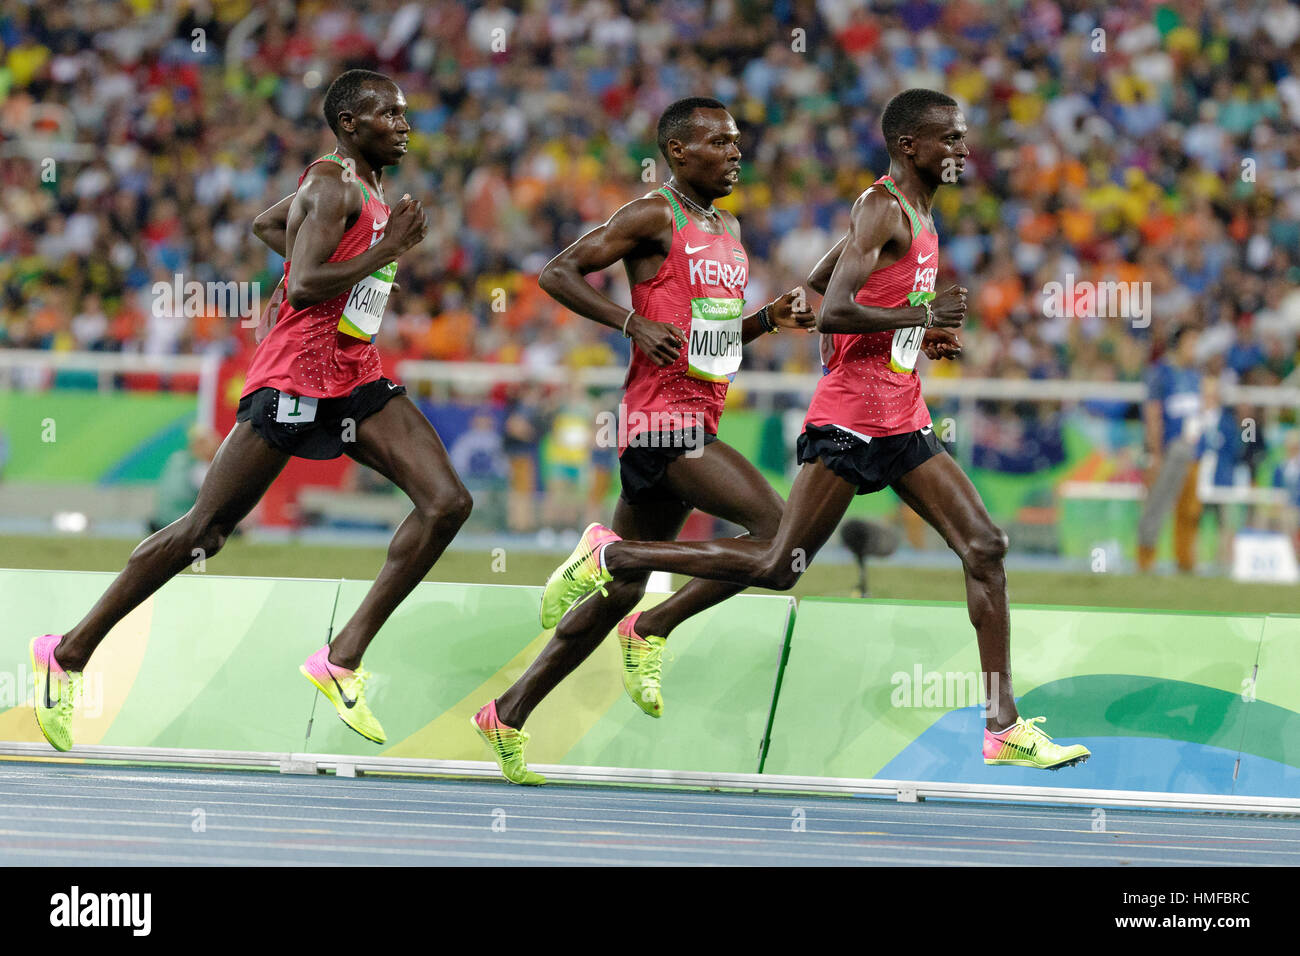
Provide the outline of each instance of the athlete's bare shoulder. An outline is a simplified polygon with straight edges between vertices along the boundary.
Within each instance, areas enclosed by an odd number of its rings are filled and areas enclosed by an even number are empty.
[[[851,230],[855,243],[861,248],[871,247],[880,248],[892,239],[904,239],[910,236],[901,206],[889,191],[883,186],[874,184],[857,197],[850,214]]]
[[[344,166],[330,161],[316,163],[309,168],[297,193],[309,206],[322,212],[339,212],[351,216],[359,213],[363,204],[362,193],[357,187],[356,173]]]
[[[728,224],[728,227],[734,237],[739,241],[741,234],[740,225],[736,216],[728,211],[724,210],[719,210],[720,215],[724,222]]]
[[[604,225],[609,236],[633,241],[640,245],[653,245],[666,252],[671,240],[673,221],[673,211],[667,199],[659,193],[651,193],[632,201],[619,208]]]

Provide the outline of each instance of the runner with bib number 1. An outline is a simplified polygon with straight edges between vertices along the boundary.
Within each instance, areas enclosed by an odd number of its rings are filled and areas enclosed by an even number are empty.
[[[428,223],[420,203],[405,196],[391,211],[382,197],[382,170],[400,163],[407,151],[406,101],[400,89],[384,74],[350,69],[331,83],[322,102],[326,120],[338,140],[335,150],[308,165],[296,191],[256,218],[253,232],[287,261],[274,321],[264,320],[237,412],[237,422],[217,452],[190,512],[141,543],[93,609],[68,632],[35,638],[30,649],[37,686],[36,722],[51,745],[62,752],[72,748],[72,700],[84,666],[115,624],[199,556],[212,558],[292,457],[322,460],[346,455],[387,477],[407,494],[416,507],[395,532],[382,571],[349,621],[299,667],[301,674],[328,699],[348,728],[378,744],[387,738],[367,699],[362,656],[386,619],[430,569],[467,518],[473,501],[454,470],[437,432],[399,384],[386,380],[373,339],[382,321],[399,258],[425,238]],[[290,691],[271,674],[257,676],[269,694]]]
[[[713,200],[730,194],[739,178],[739,130],[721,102],[706,98],[689,98],[670,105],[658,123],[658,144],[673,175],[666,185],[620,208],[606,223],[579,239],[544,268],[539,283],[553,298],[586,318],[622,332],[633,344],[618,428],[622,491],[611,525],[625,539],[673,540],[693,507],[745,527],[750,538],[766,539],[777,531],[783,501],[751,463],[715,437],[729,382],[740,367],[743,343],[779,328],[812,330],[816,319],[803,303],[802,290],[793,290],[746,316],[743,308],[749,265],[735,217],[712,207]],[[628,616],[643,594],[648,574],[622,580],[564,616],[549,602],[541,608],[542,625],[556,628],[555,636],[514,686],[482,708],[472,721],[512,783],[543,783],[523,762],[524,723],[536,705],[616,627],[622,651],[625,689],[642,711],[657,718],[664,712],[660,686],[664,642],[678,622],[737,593],[742,586],[694,580],[657,607]],[[633,293],[631,311],[596,291],[584,277],[622,261]],[[601,526],[592,525],[583,540]]]

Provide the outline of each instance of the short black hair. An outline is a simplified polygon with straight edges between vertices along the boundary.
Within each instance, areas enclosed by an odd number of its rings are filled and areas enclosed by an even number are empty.
[[[723,103],[714,98],[697,96],[680,99],[669,105],[659,119],[657,129],[657,142],[659,150],[668,159],[668,142],[672,139],[684,140],[689,134],[689,126],[695,109],[727,109]]]
[[[928,111],[935,107],[958,107],[956,100],[946,94],[928,89],[914,88],[899,93],[889,100],[882,115],[881,126],[887,149],[892,156],[898,138],[904,135],[915,134]]]
[[[387,83],[396,85],[389,76],[373,71],[361,69],[352,69],[341,74],[331,83],[326,92],[323,103],[323,112],[327,122],[336,136],[339,132],[338,121],[339,114],[344,111],[355,113],[361,109],[365,96],[367,84]]]

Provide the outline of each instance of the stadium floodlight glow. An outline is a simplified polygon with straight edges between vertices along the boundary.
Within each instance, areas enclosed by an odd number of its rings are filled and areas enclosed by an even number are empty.
[[[55,512],[52,521],[53,527],[56,532],[71,533],[81,533],[86,531],[89,525],[88,517],[84,513],[75,511]]]

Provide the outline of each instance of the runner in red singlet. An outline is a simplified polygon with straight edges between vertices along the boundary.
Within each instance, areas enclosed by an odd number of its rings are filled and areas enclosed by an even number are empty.
[[[736,218],[712,207],[713,200],[731,193],[739,174],[739,130],[722,103],[709,98],[689,98],[670,105],[658,123],[658,142],[673,174],[667,185],[619,209],[609,221],[581,238],[547,265],[540,278],[541,286],[564,306],[633,340],[617,435],[599,433],[598,440],[618,441],[622,485],[612,525],[626,539],[673,540],[693,507],[743,526],[751,539],[763,540],[775,533],[781,518],[782,500],[752,464],[716,436],[729,381],[740,367],[742,343],[780,327],[812,329],[815,317],[803,306],[802,290],[793,290],[746,317],[743,298],[749,267]],[[518,783],[544,782],[524,767],[522,726],[536,705],[618,625],[626,689],[643,711],[658,718],[663,709],[659,680],[664,641],[679,621],[742,590],[740,585],[694,580],[656,608],[626,617],[643,595],[648,574],[630,575],[561,619],[543,613],[543,626],[557,626],[554,638],[515,685],[480,710],[473,723],[491,747],[507,778]],[[593,289],[584,276],[623,261],[632,291],[631,311]]]
[[[399,385],[384,378],[373,338],[381,323],[399,257],[425,237],[426,219],[420,203],[405,197],[391,210],[382,198],[381,169],[401,162],[409,133],[402,92],[386,75],[354,69],[339,76],[326,93],[323,112],[338,141],[334,152],[313,162],[300,178],[298,191],[258,217],[255,233],[287,259],[283,285],[276,295],[277,321],[254,353],[234,427],[213,460],[192,511],[138,545],[124,569],[85,618],[65,634],[36,638],[31,649],[38,686],[36,714],[43,733],[57,750],[71,747],[71,694],[88,659],[114,625],[198,556],[213,557],[292,456],[323,460],[345,454],[385,475],[410,496],[416,508],[395,533],[384,567],[357,611],[331,642],[309,657],[299,671],[326,695],[348,727],[381,744],[385,734],[366,703],[361,656],[383,622],[429,570],[470,513],[471,497],[454,471],[437,433]]]
[[[973,485],[935,438],[915,367],[920,351],[935,359],[956,357],[961,346],[953,330],[963,325],[967,291],[954,286],[935,296],[939,249],[930,211],[935,190],[965,170],[967,124],[955,101],[938,91],[908,90],[891,99],[882,117],[882,128],[891,159],[891,169],[854,203],[849,233],[816,267],[809,284],[825,295],[817,326],[823,332],[824,375],[817,386],[798,445],[799,471],[776,536],[769,542],[736,540],[695,543],[644,543],[602,535],[588,552],[571,559],[583,580],[568,590],[580,592],[656,570],[777,589],[789,589],[836,528],[854,496],[890,487],[941,534],[963,561],[970,617],[976,631],[988,702],[982,754],[986,763],[1053,769],[1081,762],[1090,754],[1082,745],[1059,746],[1018,713],[1012,689],[1009,656],[1009,616],[1003,560],[1009,541],[993,523]]]

